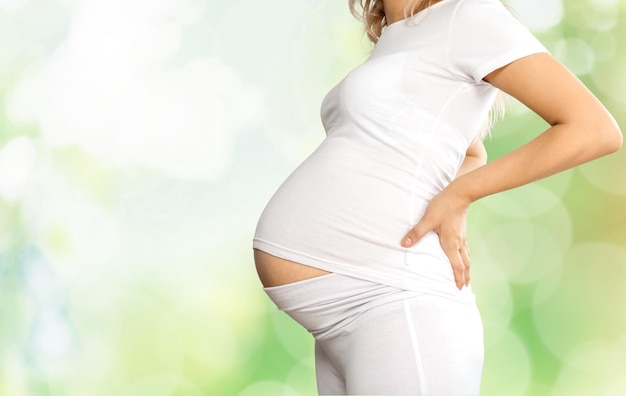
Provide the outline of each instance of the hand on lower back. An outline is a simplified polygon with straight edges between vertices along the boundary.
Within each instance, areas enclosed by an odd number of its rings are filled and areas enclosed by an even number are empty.
[[[402,247],[413,247],[428,231],[433,231],[438,234],[441,247],[449,259],[453,270],[456,284],[459,289],[469,284],[470,276],[470,261],[466,238],[466,212],[471,202],[452,190],[445,189],[432,199],[419,222],[407,233],[401,242]]]

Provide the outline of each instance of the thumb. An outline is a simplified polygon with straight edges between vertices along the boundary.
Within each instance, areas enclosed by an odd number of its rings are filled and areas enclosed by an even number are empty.
[[[404,247],[412,247],[416,243],[427,233],[434,228],[429,224],[422,218],[403,238],[401,244]]]

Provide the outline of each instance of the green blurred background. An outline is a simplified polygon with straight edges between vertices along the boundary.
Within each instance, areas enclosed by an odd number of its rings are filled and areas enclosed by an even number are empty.
[[[85,396],[314,395],[312,341],[308,334],[272,305],[263,292],[253,267],[251,240],[260,211],[283,180],[325,137],[318,115],[321,99],[348,71],[365,60],[371,48],[343,0],[276,0],[270,3],[248,0],[0,0],[0,385],[1,396]],[[606,158],[519,189],[483,199],[471,207],[468,229],[473,260],[472,283],[485,324],[486,354],[483,395],[626,395],[626,149]],[[508,2],[545,45],[598,95],[624,128],[626,124],[626,0],[517,0]],[[508,114],[486,142],[492,160],[540,134],[548,125],[514,100],[509,100]]]

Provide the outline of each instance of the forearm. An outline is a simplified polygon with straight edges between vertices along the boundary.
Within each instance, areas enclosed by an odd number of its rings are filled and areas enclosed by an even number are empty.
[[[472,202],[489,195],[514,188],[546,177],[592,160],[615,151],[619,146],[616,142],[614,129],[607,127],[607,132],[602,131],[596,134],[579,127],[566,124],[560,124],[552,127],[530,142],[507,154],[487,164],[459,176],[448,187],[459,193]]]
[[[429,232],[434,231],[439,237],[440,243],[453,268],[456,284],[459,289],[469,282],[469,255],[466,243],[465,216],[471,203],[483,197],[529,183],[573,167],[618,150],[622,143],[622,136],[614,119],[597,99],[575,76],[549,54],[539,53],[521,58],[488,74],[483,80],[517,99],[547,122],[552,127],[528,143],[494,161],[468,171],[475,163],[465,165],[453,181],[430,201],[419,221],[402,239],[401,247],[412,247]]]

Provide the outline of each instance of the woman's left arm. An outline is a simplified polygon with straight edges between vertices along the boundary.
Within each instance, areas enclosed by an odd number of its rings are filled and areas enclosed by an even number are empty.
[[[466,151],[465,157],[455,177],[457,178],[486,164],[487,160],[487,153],[483,143],[478,134],[471,143]]]
[[[551,127],[530,142],[495,160],[455,179],[440,193],[432,199],[419,223],[407,233],[401,244],[405,247],[411,247],[429,231],[435,231],[439,236],[442,247],[452,263],[457,287],[461,288],[469,282],[469,258],[464,246],[465,241],[461,231],[467,209],[471,203],[483,197],[532,182],[617,151],[622,146],[622,135],[614,119],[600,102],[580,81],[577,77],[549,54],[541,53],[519,59],[487,75],[484,79],[496,87],[516,98],[544,119]]]

